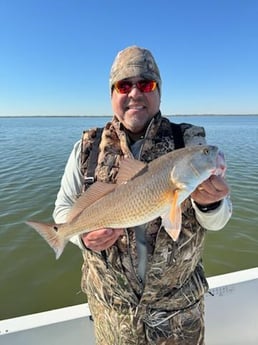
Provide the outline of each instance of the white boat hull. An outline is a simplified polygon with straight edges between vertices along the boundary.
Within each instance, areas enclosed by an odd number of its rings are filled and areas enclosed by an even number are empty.
[[[206,294],[206,345],[258,345],[258,267],[251,269],[208,278],[211,294]],[[61,345],[71,344],[82,345],[95,345],[94,337],[93,322],[90,318],[90,313],[87,304],[75,305],[77,306],[68,307],[6,320],[0,321],[0,344],[3,345]]]

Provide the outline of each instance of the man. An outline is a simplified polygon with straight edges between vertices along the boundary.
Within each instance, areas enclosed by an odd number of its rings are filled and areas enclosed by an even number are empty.
[[[84,263],[82,270],[82,290],[86,293],[94,321],[97,345],[164,344],[179,345],[204,345],[204,317],[203,304],[204,294],[208,288],[201,261],[204,238],[206,230],[218,230],[224,227],[231,215],[231,204],[228,197],[229,189],[226,182],[222,176],[211,176],[208,180],[202,183],[182,205],[182,227],[179,239],[175,242],[171,239],[162,226],[159,218],[147,224],[131,229],[100,229],[72,240],[83,250]],[[150,51],[133,45],[125,49],[118,54],[112,66],[110,76],[111,101],[114,114],[112,121],[101,131],[91,130],[85,132],[81,142],[76,143],[67,163],[56,202],[54,217],[56,223],[66,222],[66,217],[77,197],[94,179],[110,183],[114,182],[121,157],[128,156],[147,162],[182,146],[205,144],[205,134],[203,128],[185,124],[178,125],[172,124],[160,114],[161,86],[161,79],[158,67]]]

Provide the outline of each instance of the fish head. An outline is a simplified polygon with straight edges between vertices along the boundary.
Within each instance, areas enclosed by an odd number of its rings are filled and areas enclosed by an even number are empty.
[[[178,156],[176,163],[175,161],[171,173],[171,180],[173,184],[177,186],[178,189],[183,190],[188,194],[194,191],[197,186],[212,175],[216,174],[217,175],[221,174],[222,176],[225,172],[226,166],[224,157],[223,153],[219,150],[217,146],[207,145],[200,145],[196,146],[192,146],[181,150],[182,154]]]

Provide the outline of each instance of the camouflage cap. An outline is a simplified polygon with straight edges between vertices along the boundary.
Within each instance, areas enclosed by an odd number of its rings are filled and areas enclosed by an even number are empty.
[[[155,80],[158,84],[160,91],[161,87],[161,79],[159,69],[157,65],[153,56],[149,50],[135,46],[131,46],[119,52],[116,57],[111,68],[110,75],[109,83],[111,89],[115,82],[120,80],[132,77],[140,77],[148,79]]]

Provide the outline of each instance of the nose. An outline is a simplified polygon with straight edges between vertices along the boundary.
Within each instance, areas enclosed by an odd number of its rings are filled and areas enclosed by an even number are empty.
[[[132,88],[128,94],[128,96],[130,95],[132,97],[139,96],[137,95],[142,95],[142,92],[138,89],[136,85],[132,85]]]

